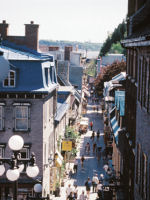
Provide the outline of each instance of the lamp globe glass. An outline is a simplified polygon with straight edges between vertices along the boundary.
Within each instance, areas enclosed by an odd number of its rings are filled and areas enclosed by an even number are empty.
[[[37,193],[41,193],[42,191],[42,185],[38,183],[39,184],[35,184],[34,187],[34,191]]]
[[[39,170],[38,166],[34,165],[36,166],[28,166],[26,170],[27,175],[30,177],[32,177],[32,178],[37,176],[39,172]]]
[[[11,150],[16,151],[18,151],[22,149],[24,144],[24,141],[22,137],[18,135],[15,135],[13,136],[9,139],[8,144]]]
[[[6,173],[6,175],[7,179],[11,181],[15,181],[19,178],[20,174],[19,170],[17,169],[9,169]]]
[[[0,166],[0,176],[2,176],[4,174],[5,170],[5,168],[3,164],[1,165]]]

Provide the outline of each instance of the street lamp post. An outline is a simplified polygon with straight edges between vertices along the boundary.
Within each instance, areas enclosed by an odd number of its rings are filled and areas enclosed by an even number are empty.
[[[13,199],[16,200],[17,200],[18,179],[19,179],[21,171],[22,172],[24,168],[25,163],[26,164],[29,164],[26,169],[26,172],[27,176],[33,178],[37,176],[39,172],[39,169],[37,165],[36,164],[35,154],[33,153],[31,154],[31,158],[28,158],[24,159],[20,158],[20,151],[23,147],[24,145],[24,141],[22,137],[18,135],[15,135],[11,137],[8,142],[9,147],[13,152],[11,158],[0,158],[0,176],[2,176],[5,172],[5,164],[7,164],[11,167],[7,170],[6,175],[7,179],[10,181],[14,182],[13,186]]]
[[[47,197],[41,197],[40,195],[42,191],[42,185],[39,183],[38,183],[34,185],[34,192],[37,194],[35,196],[31,196],[27,195],[27,200],[50,200],[50,198],[48,194]]]

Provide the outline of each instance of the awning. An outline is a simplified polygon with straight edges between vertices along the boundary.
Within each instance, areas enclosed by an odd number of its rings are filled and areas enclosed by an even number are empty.
[[[69,104],[65,103],[60,104],[62,103],[57,103],[57,111],[56,115],[55,120],[57,123],[60,122],[63,117],[67,112],[69,108]]]
[[[116,119],[116,116],[114,116],[111,120],[111,126],[114,134],[115,140],[117,145],[118,143],[118,132],[121,130],[119,126],[118,127],[118,123]]]
[[[57,167],[61,167],[62,166],[63,158],[61,154],[58,150],[56,150],[55,157],[55,166]]]

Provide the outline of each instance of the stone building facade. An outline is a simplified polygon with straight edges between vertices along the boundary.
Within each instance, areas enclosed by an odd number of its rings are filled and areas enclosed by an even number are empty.
[[[130,0],[128,4],[128,14],[129,18],[128,23],[128,36],[125,41],[122,42],[123,46],[127,49],[127,75],[128,73],[126,92],[126,125],[128,134],[127,135],[128,145],[126,150],[127,154],[125,163],[127,163],[126,170],[126,182],[128,186],[128,199],[145,200],[150,198],[150,146],[149,144],[150,138],[150,87],[150,26],[149,19],[150,1],[148,0]]]
[[[12,152],[10,152],[8,145],[8,139],[15,134],[22,136],[25,143],[21,153],[21,158],[29,158],[31,153],[34,152],[36,156],[37,164],[40,170],[38,177],[32,179],[27,176],[24,170],[18,181],[18,200],[25,198],[27,193],[32,193],[33,189],[33,185],[37,182],[36,179],[42,180],[42,195],[45,196],[49,194],[50,182],[50,168],[48,164],[48,159],[51,152],[55,154],[54,118],[56,110],[57,98],[57,80],[53,61],[53,57],[48,56],[44,56],[38,53],[33,54],[17,50],[2,46],[0,46],[0,51],[4,52],[4,56],[10,61],[10,71],[7,78],[0,84],[0,157],[10,157]],[[5,174],[0,180],[0,200],[7,199],[8,195],[12,195],[13,192],[12,183],[7,180]]]

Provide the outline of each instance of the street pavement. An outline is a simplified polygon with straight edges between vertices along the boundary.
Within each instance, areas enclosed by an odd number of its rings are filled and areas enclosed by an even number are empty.
[[[102,156],[99,162],[94,154],[93,156],[92,148],[93,150],[93,142],[91,138],[92,132],[89,126],[87,133],[81,136],[79,147],[79,151],[77,155],[78,165],[78,170],[77,174],[73,174],[72,178],[67,180],[64,187],[61,187],[61,192],[60,197],[55,197],[52,199],[57,200],[65,200],[66,198],[66,188],[70,182],[72,189],[75,184],[78,186],[78,197],[82,192],[83,189],[85,192],[85,182],[89,176],[90,177],[91,181],[94,174],[97,173],[99,178],[100,176],[100,174],[105,173],[103,167],[104,163],[105,164],[102,158]],[[103,121],[102,112],[100,108],[98,112],[93,110],[93,106],[96,105],[89,100],[87,107],[87,113],[83,116],[89,118],[89,122],[92,121],[93,121],[93,129],[96,133],[97,132],[99,128],[100,133],[100,137],[97,141],[97,137],[95,135],[95,140],[99,146],[100,145],[102,148],[102,152],[104,148],[105,147],[103,137]],[[85,150],[85,146],[87,142],[89,142],[91,151],[90,150],[90,155],[86,155]],[[92,187],[91,189],[90,196],[90,200],[95,200],[97,196],[97,194],[92,192]],[[84,164],[84,168],[82,170],[81,166],[80,159],[83,154],[85,158]],[[70,165],[70,169],[72,166],[73,165]]]

